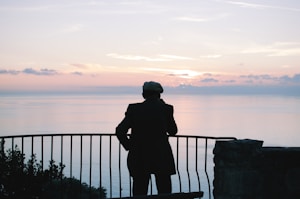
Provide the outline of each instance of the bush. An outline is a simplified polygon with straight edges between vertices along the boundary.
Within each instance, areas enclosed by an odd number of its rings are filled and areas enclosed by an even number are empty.
[[[16,145],[14,149],[10,149],[5,152],[4,147],[4,143],[3,139],[0,143],[0,198],[13,198],[17,199],[21,198],[24,199],[41,198],[45,199],[60,198],[69,199],[90,198],[106,198],[106,190],[103,188],[96,188],[88,186],[86,183],[80,183],[80,181],[74,178],[68,178],[63,175],[63,170],[65,166],[61,163],[57,164],[52,159],[49,163],[48,169],[44,170],[42,168],[42,164],[38,162],[35,155],[32,155],[29,160],[25,164],[25,155],[23,155]]]

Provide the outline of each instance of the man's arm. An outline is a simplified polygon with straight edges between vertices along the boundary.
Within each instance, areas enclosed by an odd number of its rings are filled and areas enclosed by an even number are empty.
[[[117,137],[122,145],[125,149],[125,150],[129,150],[131,147],[130,140],[127,135],[129,128],[131,128],[129,116],[130,109],[129,111],[130,106],[128,106],[127,111],[126,111],[124,119],[121,122],[116,128],[116,133]]]
[[[168,130],[169,135],[173,135],[177,134],[178,130],[173,114],[174,112],[173,106],[172,105],[168,105],[169,112],[168,121],[168,127],[167,132]]]

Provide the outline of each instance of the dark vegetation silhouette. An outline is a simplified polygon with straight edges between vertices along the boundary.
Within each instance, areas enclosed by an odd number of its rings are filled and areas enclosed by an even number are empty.
[[[38,161],[35,154],[32,155],[29,160],[25,164],[25,155],[20,150],[17,145],[12,149],[4,150],[4,140],[0,140],[0,198],[25,199],[39,198],[46,199],[62,198],[66,199],[89,198],[99,198],[103,199],[106,198],[106,191],[103,187],[99,188],[91,187],[85,183],[81,183],[78,179],[65,177],[63,173],[64,165],[60,163],[57,164],[54,160],[50,160],[47,169],[43,169],[42,163]]]

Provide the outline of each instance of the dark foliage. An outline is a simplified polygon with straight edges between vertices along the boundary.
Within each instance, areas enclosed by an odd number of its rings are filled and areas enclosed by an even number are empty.
[[[4,142],[2,139],[0,142],[0,198],[25,199],[40,198],[45,199],[60,198],[69,199],[90,198],[94,199],[99,198],[106,198],[106,190],[103,188],[97,188],[91,187],[85,183],[81,183],[80,181],[74,178],[68,178],[63,175],[64,164],[56,164],[54,160],[51,160],[47,169],[43,170],[42,163],[37,161],[36,156],[32,155],[30,159],[25,164],[25,155],[23,155],[16,145],[15,148],[4,151]]]

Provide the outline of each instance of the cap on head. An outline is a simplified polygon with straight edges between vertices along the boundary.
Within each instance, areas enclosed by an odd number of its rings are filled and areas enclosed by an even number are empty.
[[[152,81],[148,81],[150,82],[145,82],[143,86],[143,91],[150,91],[159,93],[163,93],[163,89],[160,83]]]

